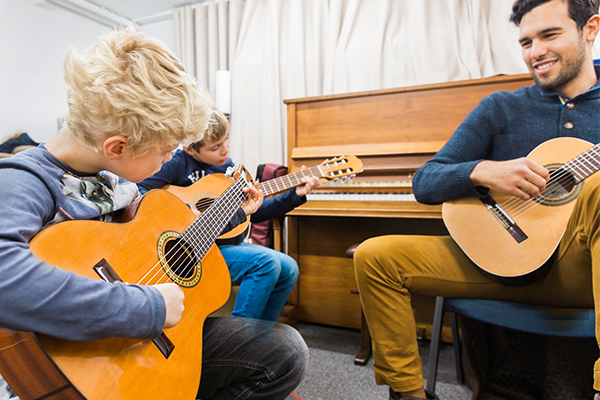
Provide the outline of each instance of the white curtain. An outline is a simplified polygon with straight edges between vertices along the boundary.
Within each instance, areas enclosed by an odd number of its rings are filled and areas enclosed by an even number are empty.
[[[199,82],[215,95],[215,72],[220,69],[230,70],[232,78],[230,145],[232,160],[243,163],[253,174],[257,165],[268,162],[286,164],[286,108],[282,100],[296,98],[400,87],[479,78],[502,74],[527,73],[518,42],[518,29],[508,22],[513,0],[213,0],[174,11],[177,51],[188,71],[193,71]]]

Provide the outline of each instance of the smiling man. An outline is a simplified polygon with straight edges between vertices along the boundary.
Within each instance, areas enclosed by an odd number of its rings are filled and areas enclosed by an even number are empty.
[[[418,201],[428,204],[437,204],[464,197],[483,197],[491,190],[525,200],[539,196],[549,180],[548,168],[526,157],[537,146],[556,137],[574,137],[594,143],[600,142],[600,64],[594,65],[591,48],[599,31],[598,0],[516,0],[510,20],[519,27],[523,58],[537,84],[511,92],[497,92],[485,98],[467,117],[444,147],[414,175],[413,190]],[[372,337],[376,383],[390,387],[390,399],[437,399],[434,393],[425,392],[410,294],[417,293],[434,296],[488,298],[544,305],[571,307],[594,307],[594,298],[600,299],[600,221],[594,217],[600,214],[600,173],[588,178],[577,200],[561,242],[552,258],[549,273],[534,283],[521,287],[506,287],[484,274],[449,236],[422,236],[398,235],[377,237],[363,242],[354,254],[356,276],[363,308]],[[600,391],[600,363],[596,362],[594,388]]]

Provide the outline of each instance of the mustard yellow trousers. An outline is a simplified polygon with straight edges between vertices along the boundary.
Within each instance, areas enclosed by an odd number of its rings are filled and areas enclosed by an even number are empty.
[[[397,392],[416,390],[424,385],[416,335],[416,326],[411,305],[411,292],[432,296],[469,297],[504,300],[541,305],[589,308],[594,305],[596,312],[596,336],[598,341],[600,300],[600,172],[588,178],[578,199],[548,275],[531,285],[520,287],[509,287],[496,283],[486,276],[468,258],[449,236],[426,236],[394,235],[377,237],[364,241],[354,253],[355,271],[362,305],[372,338],[376,384],[387,385]],[[600,360],[594,366],[594,388],[600,391]]]

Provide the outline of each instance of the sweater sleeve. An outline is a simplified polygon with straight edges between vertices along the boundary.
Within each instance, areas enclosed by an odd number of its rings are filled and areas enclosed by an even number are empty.
[[[103,281],[84,277],[52,265],[37,257],[29,248],[29,241],[53,215],[59,205],[55,204],[57,197],[51,193],[53,189],[28,171],[9,168],[0,169],[0,186],[4,188],[0,193],[0,279],[0,302],[3,306],[0,315],[0,326],[15,330],[38,332],[65,339],[76,340],[93,340],[112,337],[151,338],[159,335],[164,324],[166,312],[163,298],[156,288],[118,283],[110,284]]]
[[[137,184],[141,194],[145,194],[152,189],[156,189],[161,188],[167,185],[175,185],[182,186],[180,176],[184,174],[183,170],[184,166],[182,165],[184,160],[183,158],[173,158],[172,160],[162,165],[160,171],[150,177],[145,179]]]
[[[472,196],[481,196],[488,191],[483,188],[475,188],[470,179],[470,174],[476,165],[488,157],[493,141],[494,135],[500,130],[504,124],[499,113],[494,113],[494,101],[492,97],[486,97],[479,104],[464,120],[449,140],[435,156],[418,169],[413,178],[413,191],[418,201],[427,204],[438,204],[461,197]]]

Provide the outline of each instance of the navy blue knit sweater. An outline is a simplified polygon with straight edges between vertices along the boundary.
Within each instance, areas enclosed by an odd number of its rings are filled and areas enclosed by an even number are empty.
[[[553,90],[544,90],[537,85],[521,88],[514,92],[502,91],[494,93],[484,98],[472,112],[468,115],[443,148],[417,171],[413,179],[413,191],[418,201],[427,204],[437,204],[461,197],[482,195],[471,183],[469,176],[474,167],[483,160],[503,161],[526,156],[536,147],[547,140],[559,137],[574,137],[586,140],[595,144],[600,142],[600,81],[594,86],[584,93],[570,99],[564,97],[564,105],[560,98],[561,94]],[[600,62],[596,66],[596,76],[600,77]]]

